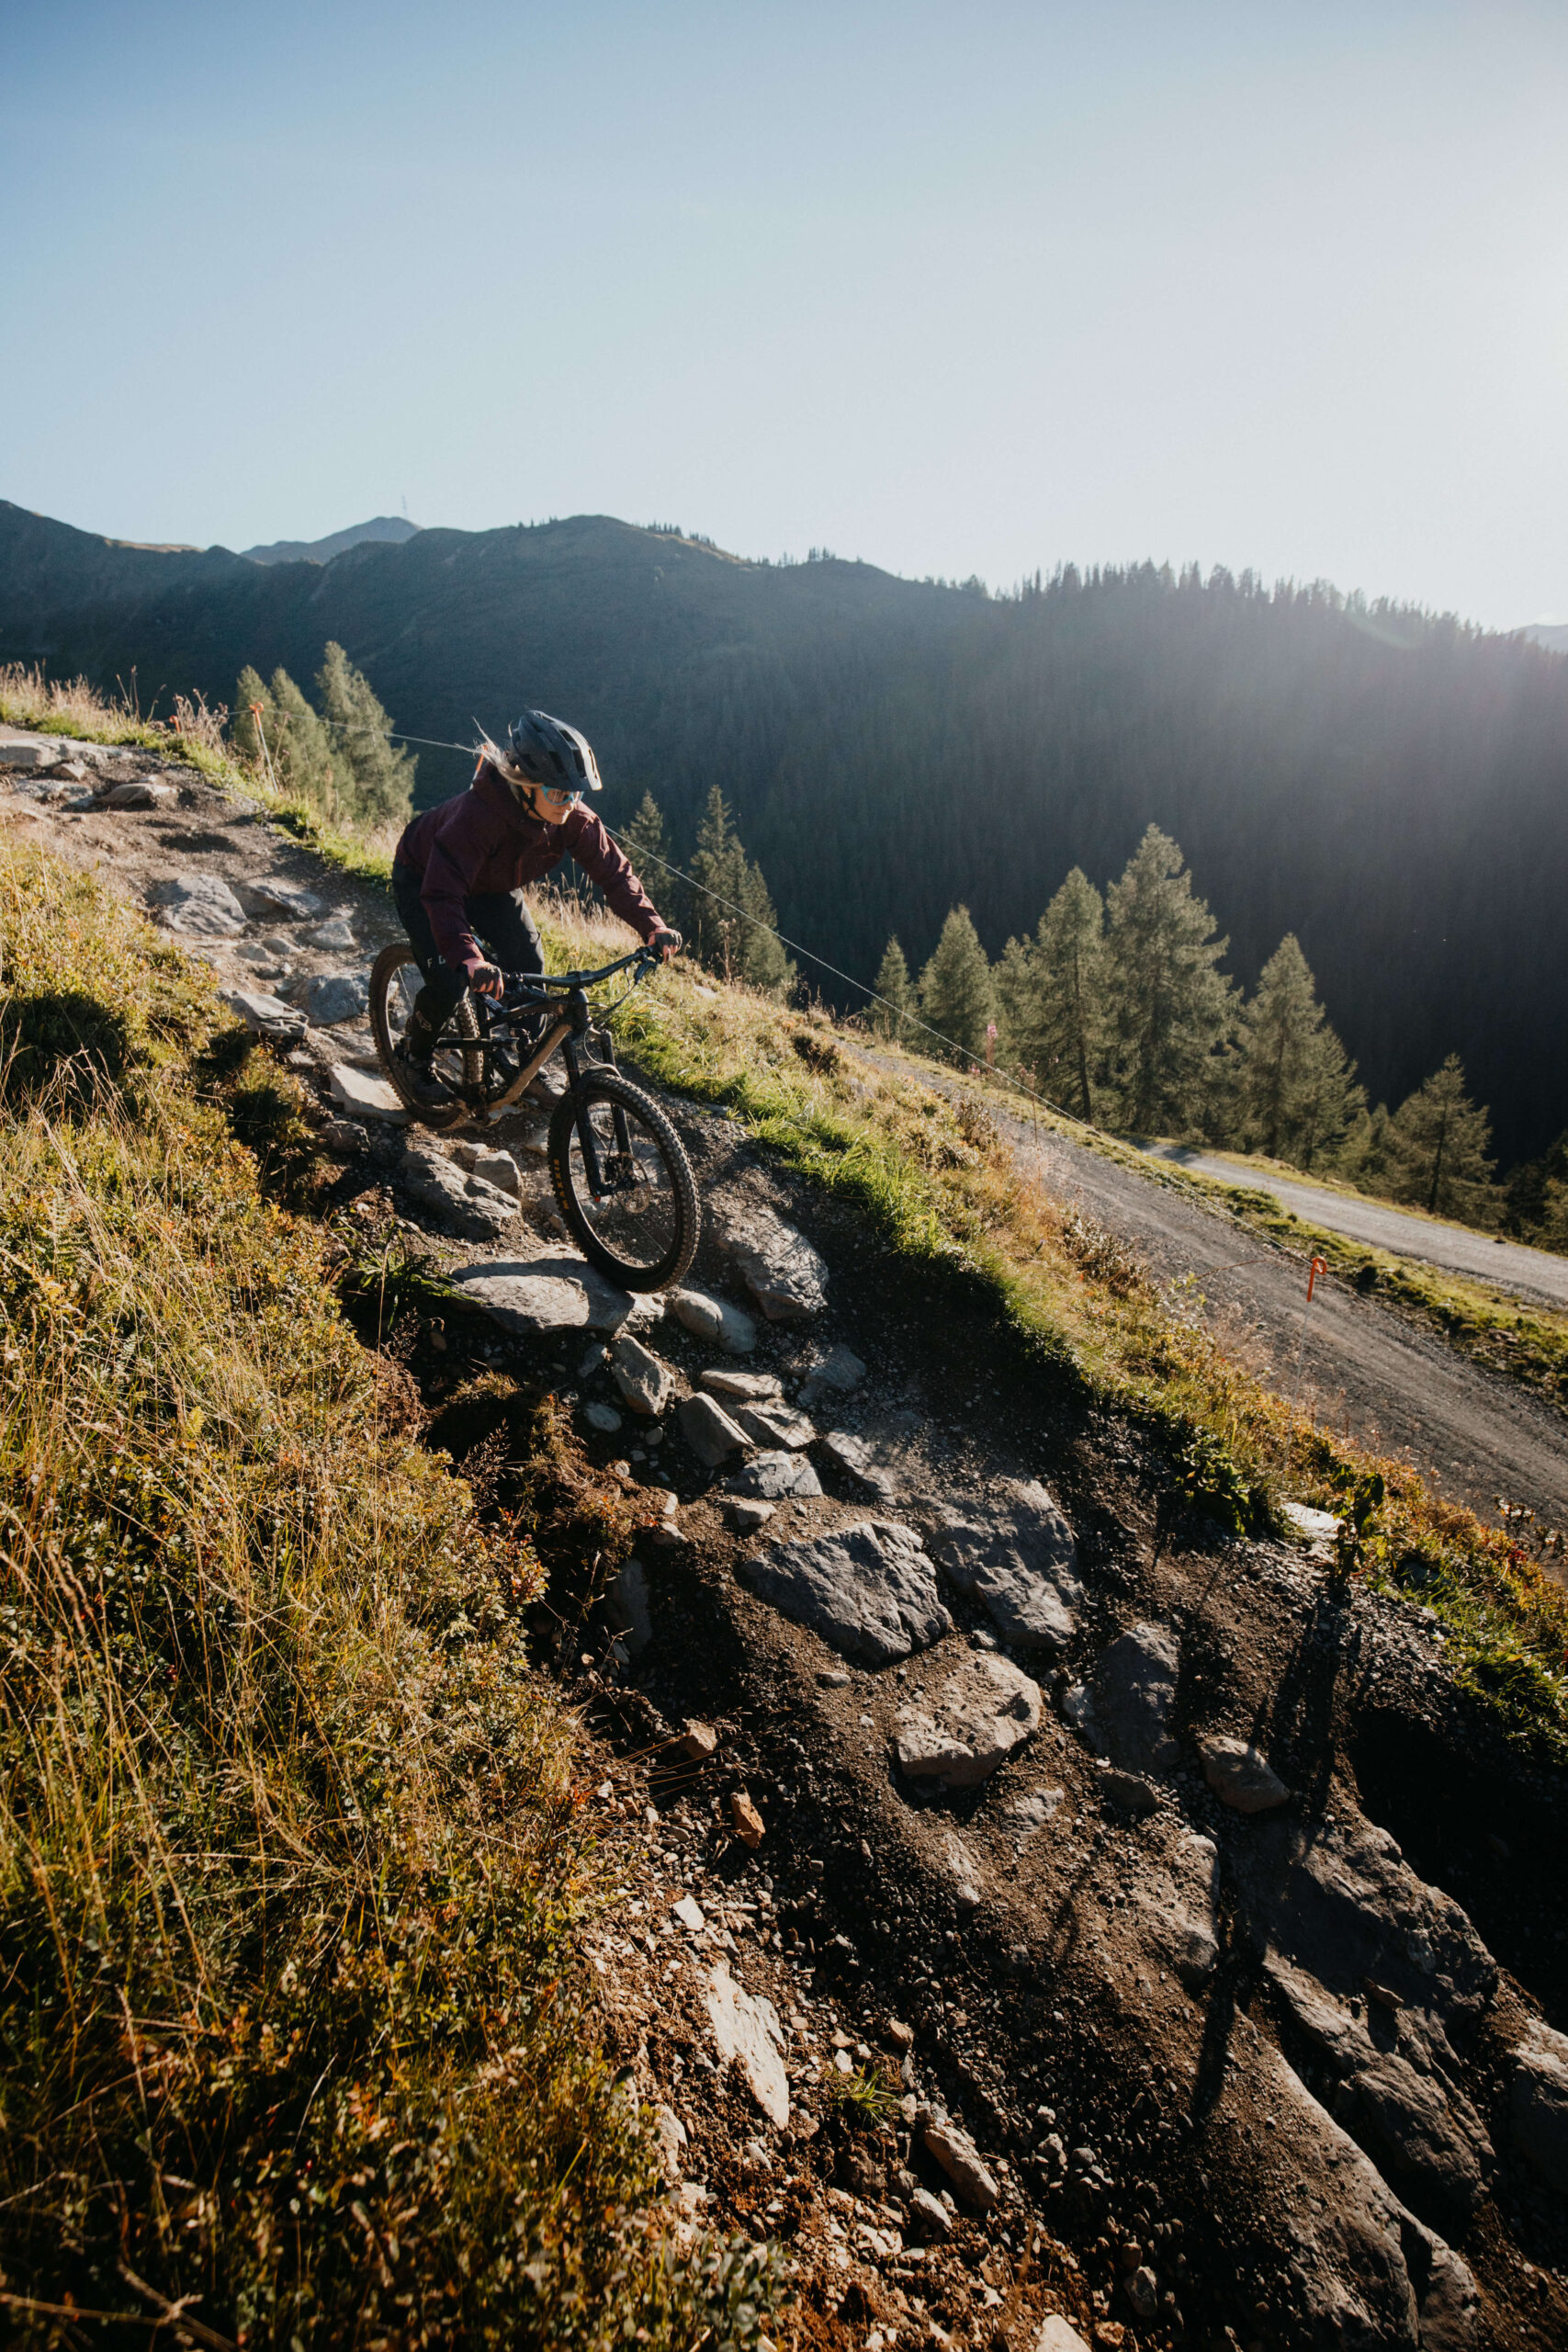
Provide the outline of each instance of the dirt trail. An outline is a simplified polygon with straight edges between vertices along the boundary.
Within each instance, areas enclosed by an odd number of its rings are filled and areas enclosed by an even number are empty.
[[[1568,1525],[1568,1418],[1502,1375],[1491,1374],[1374,1299],[1362,1298],[1337,1277],[1320,1278],[1308,1311],[1303,1261],[1193,1198],[1055,1133],[1045,1133],[990,1098],[987,1107],[1021,1162],[1057,1197],[1077,1203],[1101,1225],[1138,1246],[1162,1285],[1190,1284],[1191,1308],[1225,1335],[1278,1393],[1291,1396],[1300,1369],[1301,1404],[1366,1442],[1406,1457],[1435,1487],[1492,1521],[1497,1495],[1528,1505],[1551,1525]],[[908,1065],[871,1055],[887,1074],[909,1078]]]
[[[1266,1191],[1306,1221],[1393,1253],[1419,1260],[1482,1281],[1526,1300],[1561,1308],[1568,1306],[1568,1259],[1522,1244],[1405,1213],[1387,1204],[1344,1194],[1304,1180],[1298,1182],[1248,1170],[1220,1156],[1177,1145],[1147,1146],[1148,1154],[1230,1186]]]

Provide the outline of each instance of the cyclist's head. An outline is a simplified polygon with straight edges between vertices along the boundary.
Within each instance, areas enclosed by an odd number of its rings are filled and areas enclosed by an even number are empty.
[[[530,710],[510,727],[507,746],[492,762],[517,798],[530,812],[548,822],[560,823],[584,792],[603,789],[593,753],[585,737],[577,729],[542,711]]]

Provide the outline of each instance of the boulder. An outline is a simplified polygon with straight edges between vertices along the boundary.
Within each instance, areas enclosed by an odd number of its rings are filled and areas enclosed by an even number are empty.
[[[464,1238],[484,1238],[501,1232],[515,1219],[515,1204],[506,1196],[466,1171],[434,1145],[412,1145],[406,1151],[397,1171],[397,1180],[412,1199],[436,1212]]]
[[[1516,2050],[1510,2097],[1510,2120],[1516,2145],[1562,2195],[1568,2196],[1568,2039],[1537,2019],[1531,2021],[1525,2041]]]
[[[931,1692],[915,1694],[899,1711],[897,1722],[897,1754],[901,1770],[910,1778],[932,1779],[948,1788],[973,1788],[987,1778],[1038,1728],[1042,1699],[1038,1685],[1011,1662],[988,1651],[965,1652],[946,1674],[937,1673]]]
[[[1019,1646],[1057,1651],[1071,1639],[1076,1624],[1074,1611],[1083,1598],[1071,1528],[1046,1488],[1037,1482],[1000,1480],[980,1497],[944,1504],[928,1523],[928,1539],[934,1555],[960,1590],[979,1600],[1004,1637]]]
[[[835,1430],[828,1432],[821,1441],[825,1452],[835,1464],[880,1500],[890,1503],[899,1500],[902,1491],[894,1452],[887,1444],[856,1433]]]
[[[744,1311],[700,1289],[683,1288],[671,1293],[670,1305],[679,1322],[694,1336],[731,1354],[746,1354],[755,1348],[757,1336],[755,1323]]]
[[[35,773],[55,768],[64,756],[64,747],[60,741],[31,739],[0,736],[0,765],[20,772]]]
[[[1275,1773],[1258,1750],[1244,1740],[1213,1735],[1200,1741],[1200,1751],[1208,1785],[1230,1809],[1250,1815],[1285,1804],[1292,1792]]]
[[[253,914],[300,921],[323,912],[323,901],[311,891],[276,877],[240,884],[238,895],[244,908]]]
[[[799,1402],[804,1408],[810,1409],[827,1395],[847,1395],[858,1387],[865,1376],[866,1365],[848,1347],[840,1343],[812,1363],[799,1394]]]
[[[749,1199],[715,1204],[711,1216],[713,1232],[769,1321],[788,1322],[804,1319],[822,1310],[827,1301],[827,1267],[810,1244],[764,1203]]]
[[[111,784],[99,789],[95,796],[98,806],[107,809],[134,809],[165,806],[177,799],[177,787],[160,776]]]
[[[721,2067],[738,2066],[755,2102],[778,2131],[787,2128],[790,2106],[782,2028],[774,2006],[764,1996],[747,1994],[730,1976],[723,1960],[713,1971],[704,1995],[714,2043]]]
[[[367,1147],[368,1139],[365,1129],[356,1123],[333,1117],[319,1131],[319,1140],[323,1150],[332,1156],[345,1159],[355,1157]]]
[[[728,1493],[773,1501],[787,1498],[805,1499],[821,1497],[822,1489],[814,1469],[804,1456],[780,1451],[761,1453],[725,1482]]]
[[[594,1401],[583,1407],[583,1417],[589,1426],[603,1434],[611,1435],[618,1433],[623,1426],[623,1418],[615,1408],[604,1403]]]
[[[521,1171],[513,1156],[506,1150],[472,1144],[458,1144],[453,1156],[478,1179],[520,1204],[523,1197],[523,1183]]]
[[[801,1450],[812,1444],[818,1433],[808,1416],[781,1402],[743,1403],[737,1399],[730,1408],[733,1417],[754,1444],[774,1450]]]
[[[186,872],[160,878],[150,885],[147,900],[159,910],[159,920],[164,927],[181,935],[203,938],[237,938],[246,928],[247,915],[233,891],[215,874]]]
[[[352,973],[339,972],[320,975],[308,982],[304,993],[304,1010],[312,1027],[336,1026],[359,1018],[367,1009],[369,995],[362,977]]]
[[[683,1437],[706,1468],[716,1468],[730,1453],[746,1451],[751,1442],[712,1396],[701,1393],[685,1399],[676,1416]]]
[[[311,949],[324,953],[341,953],[354,950],[356,944],[352,927],[346,917],[340,914],[317,926],[304,934],[304,944]]]
[[[508,1336],[527,1340],[556,1329],[579,1329],[606,1332],[627,1327],[635,1329],[655,1320],[660,1311],[657,1298],[634,1297],[610,1283],[582,1259],[563,1255],[529,1261],[479,1262],[457,1269],[449,1279],[468,1299],[483,1309]]]
[[[329,1084],[333,1098],[356,1117],[370,1118],[389,1125],[406,1125],[412,1117],[387,1079],[347,1064],[333,1064],[328,1072]]]
[[[624,1400],[636,1413],[647,1418],[659,1418],[675,1396],[676,1382],[672,1369],[628,1332],[618,1333],[612,1352],[612,1374]]]
[[[842,1654],[879,1666],[908,1656],[915,1648],[930,1645],[950,1629],[952,1621],[939,1597],[935,1570],[913,1531],[890,1522],[865,1520],[818,1536],[791,1541],[778,1540],[741,1563],[739,1576],[753,1592],[795,1623],[806,1626]]]
[[[1176,1690],[1179,1652],[1175,1638],[1161,1626],[1141,1622],[1108,1646],[1100,1658],[1095,1679],[1093,1716],[1100,1738],[1114,1763],[1130,1771],[1163,1773],[1173,1768],[1179,1757],[1179,1748],[1168,1725]]]

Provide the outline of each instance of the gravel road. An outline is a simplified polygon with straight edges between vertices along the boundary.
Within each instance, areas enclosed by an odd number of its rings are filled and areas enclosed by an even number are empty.
[[[1308,1311],[1303,1261],[1201,1203],[1057,1134],[1041,1132],[992,1101],[987,1106],[1020,1160],[1058,1197],[1077,1202],[1105,1227],[1135,1243],[1162,1284],[1191,1278],[1197,1309],[1277,1393],[1291,1394],[1300,1351],[1302,1405],[1361,1441],[1408,1459],[1436,1488],[1493,1522],[1497,1495],[1528,1505],[1552,1526],[1568,1526],[1568,1418],[1501,1375],[1495,1375],[1374,1300],[1364,1299],[1336,1277],[1320,1278]],[[886,1074],[910,1079],[908,1064],[870,1054]]]
[[[1381,1203],[1352,1198],[1304,1181],[1299,1182],[1255,1173],[1222,1158],[1179,1145],[1147,1146],[1148,1155],[1231,1186],[1266,1191],[1303,1219],[1366,1244],[1479,1279],[1527,1300],[1568,1308],[1568,1259],[1461,1227],[1409,1215]]]

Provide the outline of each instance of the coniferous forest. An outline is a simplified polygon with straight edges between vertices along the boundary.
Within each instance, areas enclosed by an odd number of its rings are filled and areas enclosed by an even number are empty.
[[[742,910],[771,897],[784,933],[850,973],[936,993],[964,1048],[995,1019],[1004,1051],[1053,1077],[1052,1094],[1128,1125],[1248,1138],[1317,1169],[1354,1150],[1366,1181],[1388,1182],[1418,1095],[1444,1134],[1437,1193],[1493,1159],[1525,1207],[1553,1196],[1556,1140],[1568,1127],[1568,935],[1560,912],[1568,823],[1568,661],[1526,641],[1310,585],[1149,565],[1038,576],[1010,591],[902,579],[829,556],[801,564],[746,562],[682,535],[593,517],[474,534],[426,529],[400,545],[361,544],[326,565],[124,548],[0,504],[0,655],[113,684],[135,674],[144,705],[192,688],[231,706],[239,671],[313,678],[329,639],[412,734],[463,743],[530,705],[554,710],[591,734],[607,782],[602,813],[625,828],[649,797],[677,864],[705,859]],[[709,961],[775,986],[785,952],[763,971],[733,916],[699,942]],[[420,748],[417,800],[425,804],[467,781],[460,754]],[[1180,1012],[1164,1010],[1161,958],[1180,977]],[[1462,1102],[1489,1106],[1490,1139],[1466,1127]]]

